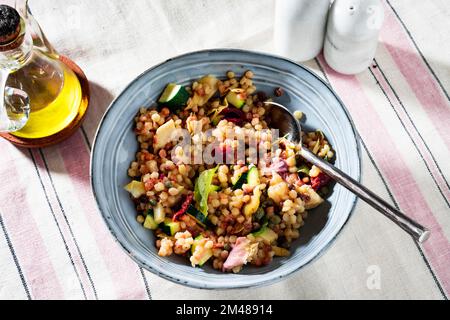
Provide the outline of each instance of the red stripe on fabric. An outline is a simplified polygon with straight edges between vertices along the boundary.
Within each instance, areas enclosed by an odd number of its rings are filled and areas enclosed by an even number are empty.
[[[146,299],[146,292],[144,284],[140,279],[140,272],[138,267],[119,247],[107,229],[99,213],[91,190],[89,173],[90,159],[89,153],[84,143],[80,132],[78,132],[58,148],[59,152],[63,160],[65,168],[73,186],[75,192],[74,196],[79,202],[90,225],[90,229],[93,230],[97,244],[117,289],[117,294],[119,299]]]
[[[429,167],[432,174],[435,178],[438,185],[444,194],[447,199],[450,199],[450,190],[445,180],[441,174],[436,164],[433,160],[432,156],[415,128],[413,123],[405,111],[401,106],[391,88],[383,76],[378,68],[374,68],[373,72],[376,76],[377,80],[388,96],[394,107],[398,115],[411,135]]]
[[[91,284],[88,277],[87,271],[84,267],[82,261],[75,244],[71,236],[69,228],[67,224],[64,219],[63,214],[58,204],[55,193],[51,192],[52,188],[50,180],[48,175],[46,171],[44,162],[39,152],[35,150],[36,151],[32,151],[41,177],[42,182],[47,193],[49,204],[52,208],[57,220],[65,241],[72,257],[74,263],[79,275],[87,294],[87,299],[95,299],[95,295]]]
[[[33,209],[29,205],[28,200],[27,189],[24,185],[23,177],[36,180],[34,166],[27,158],[22,155],[16,157],[13,155],[18,154],[8,142],[1,140],[0,147],[2,151],[2,165],[0,165],[0,175],[2,179],[0,198],[4,223],[15,249],[17,257],[20,262],[22,269],[33,299],[64,299],[64,294],[47,249],[44,243],[43,237],[40,233],[39,229],[31,213]],[[47,214],[45,211],[38,214]]]
[[[386,10],[386,20],[380,37],[386,48],[399,70],[406,80],[430,119],[435,125],[436,131],[437,129],[448,149],[450,144],[450,105],[440,88],[438,84],[417,52],[413,44],[390,8],[384,3]]]
[[[383,175],[390,186],[393,194],[403,212],[427,226],[432,232],[430,239],[424,246],[424,252],[447,294],[450,294],[450,274],[447,269],[450,264],[450,242],[445,236],[441,227],[434,216],[410,170],[400,156],[394,141],[370,102],[366,96],[359,82],[356,77],[340,75],[334,71],[326,64],[322,56],[319,59],[333,86],[338,93],[349,110],[358,128],[360,134],[371,152]]]

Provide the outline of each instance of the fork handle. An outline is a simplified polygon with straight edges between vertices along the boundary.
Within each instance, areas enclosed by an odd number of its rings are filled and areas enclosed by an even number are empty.
[[[395,208],[377,195],[342,171],[329,163],[318,157],[316,155],[306,148],[301,148],[300,155],[307,161],[317,167],[335,181],[343,186],[383,214],[401,228],[411,235],[414,239],[420,243],[427,241],[430,236],[430,231],[426,228],[414,220],[410,218]]]

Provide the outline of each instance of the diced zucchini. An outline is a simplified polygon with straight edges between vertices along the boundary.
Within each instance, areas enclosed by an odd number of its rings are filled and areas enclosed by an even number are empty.
[[[191,248],[191,253],[194,254],[196,248],[200,240],[204,239],[204,236],[202,235],[197,236],[194,240],[194,242]]]
[[[232,105],[239,109],[240,109],[245,105],[246,101],[247,98],[245,93],[239,93],[232,91],[230,91],[226,97],[226,100]]]
[[[311,186],[307,185],[304,185],[299,188],[300,193],[304,196],[303,197],[305,204],[305,209],[308,210],[313,209],[317,207],[323,203],[324,201],[322,198]]]
[[[207,224],[208,220],[207,216],[206,216],[200,211],[195,208],[195,206],[191,205],[188,207],[187,214],[190,216],[194,219],[201,225],[204,227]]]
[[[165,211],[163,207],[159,202],[156,207],[154,209],[154,219],[157,224],[159,224],[165,221],[165,217],[166,217]]]
[[[156,230],[158,227],[158,223],[156,223],[154,218],[153,215],[148,214],[146,218],[143,227],[150,230]]]
[[[201,259],[200,260],[199,265],[200,267],[204,266],[209,259],[212,258],[213,254],[213,250],[211,249],[205,249],[205,252],[203,254]]]
[[[165,147],[168,143],[172,142],[172,137],[175,130],[176,130],[175,123],[172,119],[166,123],[157,129],[159,130],[156,131],[154,147],[156,149],[160,149]]]
[[[211,249],[203,249],[202,256],[198,265],[201,267],[212,257],[213,257],[213,250]],[[196,238],[195,237],[194,243],[191,248],[191,253],[194,254],[197,249],[198,244],[199,246],[200,241],[204,239],[203,235],[201,235]]]
[[[190,96],[186,89],[182,86],[174,83],[170,83],[166,88],[158,101],[159,105],[165,106],[174,109],[178,109],[185,106]]]
[[[249,169],[247,180],[247,184],[252,187],[256,187],[256,186],[260,185],[260,181],[259,172],[258,168],[255,166],[251,166],[250,171]]]
[[[233,191],[240,189],[242,189],[243,185],[247,182],[248,176],[248,172],[246,172],[241,175],[237,181],[233,186]]]
[[[245,206],[244,211],[245,216],[248,218],[252,217],[258,210],[260,206],[261,191],[259,186],[258,186],[254,189],[253,194],[252,198],[251,196],[251,201]]]
[[[278,235],[271,229],[266,226],[265,225],[262,229],[252,235],[257,239],[262,239],[270,244],[274,242],[278,239]]]
[[[132,181],[131,183],[126,186],[125,185],[125,190],[131,194],[135,199],[137,199],[144,195],[146,192],[144,183],[139,181]]]
[[[175,222],[171,220],[173,219],[167,218],[166,218],[164,222],[160,226],[163,232],[168,235],[171,236],[173,236],[181,230],[181,226],[179,222]]]

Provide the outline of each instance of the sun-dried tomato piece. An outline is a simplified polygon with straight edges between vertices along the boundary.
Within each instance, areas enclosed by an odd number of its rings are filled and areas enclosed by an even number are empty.
[[[241,110],[233,107],[229,107],[229,108],[224,109],[221,113],[227,121],[231,122],[237,125],[238,126],[242,126],[244,122],[245,117],[245,113]]]
[[[317,191],[326,186],[330,183],[332,179],[328,176],[322,172],[316,177],[311,178],[311,182],[312,188],[316,191]]]
[[[194,195],[193,194],[189,194],[186,198],[182,205],[180,210],[178,212],[177,211],[173,217],[173,221],[178,221],[182,215],[183,216],[186,213],[189,207],[193,201],[194,197]]]

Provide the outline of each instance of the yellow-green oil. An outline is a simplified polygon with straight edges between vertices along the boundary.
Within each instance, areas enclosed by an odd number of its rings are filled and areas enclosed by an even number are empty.
[[[31,111],[29,119],[25,126],[22,130],[11,133],[17,137],[29,139],[37,139],[51,136],[65,129],[77,116],[82,99],[82,91],[80,83],[74,72],[61,63],[63,71],[63,82],[58,94],[54,95],[56,88],[37,88],[43,96],[42,99],[37,99],[31,103]],[[42,104],[42,101],[49,101],[48,97],[45,97],[46,92],[54,98],[50,103]]]

